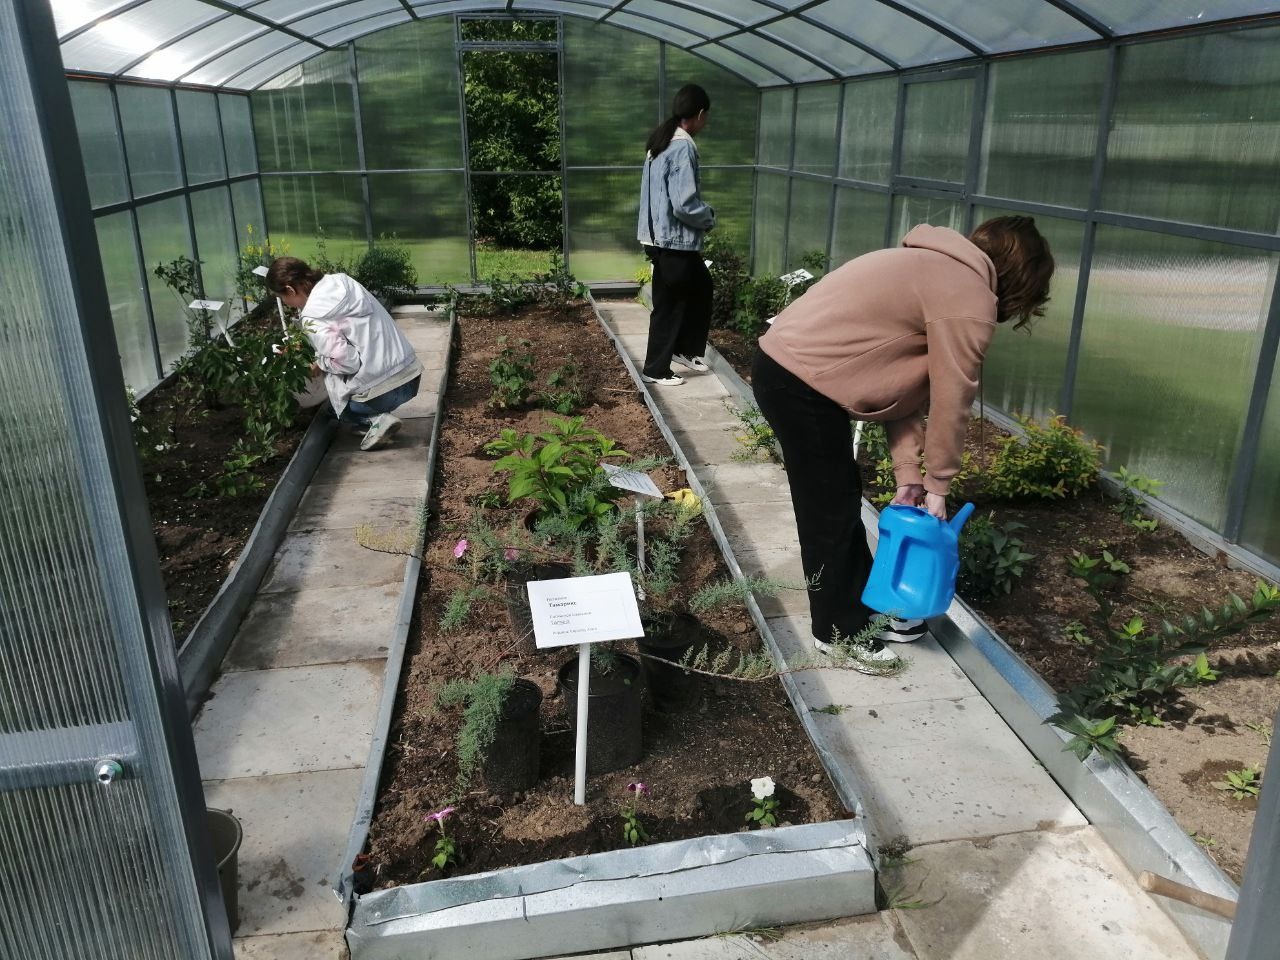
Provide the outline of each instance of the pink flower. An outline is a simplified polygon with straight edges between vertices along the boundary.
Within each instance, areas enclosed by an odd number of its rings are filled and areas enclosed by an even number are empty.
[[[519,555],[518,550],[512,547],[507,547],[504,551],[504,556],[507,561],[512,562],[518,559]]]
[[[634,782],[628,784],[626,789],[629,791],[634,793],[638,796],[647,793],[649,789],[643,782]]]
[[[453,556],[457,559],[461,559],[468,549],[469,545],[467,539],[463,538],[458,541],[453,551]]]
[[[441,825],[445,819],[456,810],[456,806],[449,806],[428,814],[424,818],[424,820],[434,822]]]

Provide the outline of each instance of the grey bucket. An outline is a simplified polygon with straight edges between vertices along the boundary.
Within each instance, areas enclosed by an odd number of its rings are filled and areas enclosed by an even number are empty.
[[[238,853],[243,837],[242,825],[229,811],[207,807],[207,823],[217,867],[218,875],[231,932],[235,933],[239,925],[238,912]]]

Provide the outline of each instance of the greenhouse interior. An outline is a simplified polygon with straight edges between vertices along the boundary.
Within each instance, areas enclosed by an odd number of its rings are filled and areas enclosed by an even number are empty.
[[[0,942],[7,958],[1096,957],[1097,939],[1067,946],[1076,921],[1127,938],[1121,956],[1274,958],[1280,923],[1280,788],[1258,790],[1280,700],[1280,636],[1265,633],[1266,591],[1280,581],[1280,8],[1263,0],[0,0],[5,261],[1,367],[7,384],[0,547]],[[636,235],[646,138],[694,82],[710,94],[707,128],[698,134],[700,193],[715,210],[715,261],[738,263],[743,294],[716,320],[709,341],[727,357],[691,385],[718,379],[713,414],[749,403],[750,360],[735,364],[722,323],[752,349],[767,317],[738,321],[758,282],[896,247],[918,224],[968,233],[990,217],[1029,215],[1052,248],[1056,269],[1044,315],[1024,330],[1000,327],[983,366],[975,422],[1015,446],[1024,431],[1063,422],[1096,446],[1100,482],[1181,567],[1137,561],[1105,529],[1080,539],[1074,571],[1101,606],[1111,587],[1087,574],[1091,553],[1135,590],[1105,608],[1191,636],[1203,607],[1207,684],[1222,674],[1254,712],[1228,728],[1266,726],[1249,753],[1197,754],[1198,802],[1237,800],[1224,818],[1244,818],[1232,861],[1207,805],[1193,824],[1157,786],[1143,740],[1173,727],[1208,729],[1144,706],[1121,718],[1129,767],[1102,751],[1075,759],[1053,697],[1078,678],[1016,641],[1022,607],[957,606],[933,626],[931,647],[1066,810],[1024,827],[940,833],[902,813],[879,778],[895,772],[892,746],[863,754],[834,689],[814,701],[804,668],[778,666],[778,702],[849,821],[818,814],[780,830],[854,823],[872,900],[829,840],[783,840],[734,854],[678,851],[661,843],[397,873],[389,812],[409,757],[409,678],[425,641],[404,638],[425,612],[436,542],[371,549],[360,530],[383,514],[336,519],[334,538],[398,565],[376,585],[337,564],[319,538],[292,549],[316,502],[356,496],[455,523],[447,545],[459,562],[479,536],[457,525],[456,471],[437,462],[490,437],[449,440],[468,365],[539,350],[540,321],[503,326],[480,362],[466,301],[568,277],[619,354],[614,396],[640,397],[704,504],[711,551],[756,501],[722,501],[703,486],[747,467],[694,449],[713,427],[681,426],[683,400],[641,381],[651,271]],[[157,491],[175,441],[137,430],[210,342],[254,343],[253,317],[265,317],[264,345],[289,336],[285,310],[250,271],[284,254],[355,272],[376,249],[398,258],[404,281],[386,302],[424,365],[423,412],[405,416],[419,456],[404,471],[345,475],[336,423],[290,407],[297,452],[269,456],[237,444],[215,485],[242,516],[242,543],[278,526],[241,605],[218,607],[249,548],[202,554],[185,579],[208,581],[189,609],[176,607]],[[303,616],[381,638],[377,651],[247,665],[242,631]],[[294,710],[331,741],[343,737],[343,760],[270,765],[268,719],[258,732],[212,732],[218,711]],[[1086,853],[1025,849],[978,893],[964,887],[991,837],[1054,845],[1097,833]],[[1031,545],[1030,529],[1059,522],[1018,513],[1028,592],[1051,561],[1066,570],[1066,536]],[[206,805],[239,816],[238,881],[206,824]],[[746,623],[784,635],[779,613],[752,599]],[[1055,894],[1095,870],[1120,892]],[[363,609],[342,591],[367,583],[395,601]],[[959,766],[983,767],[966,739],[936,747]],[[362,663],[364,687],[307,678]],[[749,544],[725,569],[797,550]],[[920,857],[933,892],[890,878]],[[1230,659],[1220,638],[1241,628],[1254,646]],[[317,473],[291,479],[315,433]],[[994,775],[985,788],[1021,804],[1019,787]],[[579,902],[555,865],[588,877]],[[280,674],[242,701],[233,685]],[[288,862],[293,893],[266,895]],[[279,614],[282,591],[318,592]],[[193,652],[216,619],[226,640]],[[651,850],[651,861],[582,862]],[[971,430],[975,463],[993,441]],[[761,648],[779,660],[786,644],[770,635]]]

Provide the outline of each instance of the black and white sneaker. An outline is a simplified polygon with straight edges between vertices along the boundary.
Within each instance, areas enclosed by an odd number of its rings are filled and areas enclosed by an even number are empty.
[[[709,367],[701,357],[691,357],[676,354],[672,356],[672,362],[680,365],[690,370],[701,373],[709,371]]]
[[[375,417],[368,428],[360,444],[360,450],[369,451],[382,445],[399,431],[402,425],[402,421],[388,413],[384,413]]]
[[[891,618],[878,635],[878,639],[883,642],[908,643],[919,639],[929,632],[925,620],[902,620],[895,618]]]
[[[815,649],[837,661],[843,661],[857,671],[871,675],[886,675],[898,672],[904,663],[897,655],[886,649],[877,638],[862,644],[824,641],[814,636]]]
[[[642,374],[642,380],[647,383],[668,386],[678,386],[684,384],[684,379],[678,376],[673,373],[665,377],[652,377],[646,374]]]

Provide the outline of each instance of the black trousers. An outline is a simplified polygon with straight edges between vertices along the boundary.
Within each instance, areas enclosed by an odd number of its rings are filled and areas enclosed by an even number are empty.
[[[829,643],[835,630],[845,639],[864,629],[875,613],[860,602],[873,562],[861,516],[862,479],[853,452],[850,414],[760,351],[753,364],[752,381],[756,402],[775,434],[782,450],[795,513],[804,574],[810,583],[809,596],[813,636]]]
[[[671,359],[674,354],[700,358],[706,350],[706,341],[711,322],[713,291],[713,281],[700,251],[683,251],[652,247],[647,249],[653,264],[652,296],[653,304],[643,374],[655,378],[664,378],[671,375]]]

